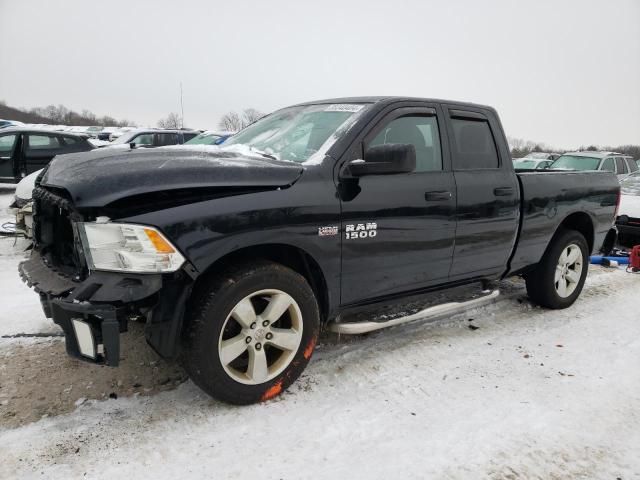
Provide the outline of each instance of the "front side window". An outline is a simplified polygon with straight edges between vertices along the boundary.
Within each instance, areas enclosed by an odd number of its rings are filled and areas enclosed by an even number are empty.
[[[368,104],[319,104],[290,107],[280,110],[262,118],[230,138],[221,146],[221,150],[236,151],[242,151],[246,149],[254,152],[258,155],[271,156],[281,160],[288,160],[301,163],[317,156],[322,156],[367,108]]]
[[[615,168],[614,159],[610,157],[604,160],[600,168],[600,170],[607,171],[615,173]]]
[[[153,144],[153,134],[149,133],[150,134],[141,134],[135,137],[128,142],[126,143],[133,143],[137,146],[152,146]]]
[[[451,122],[454,140],[453,144],[454,150],[454,169],[458,170],[475,169],[492,169],[499,168],[499,157],[490,127],[488,121],[484,120],[452,118]]]
[[[12,153],[17,139],[17,134],[11,135],[5,135],[0,137],[0,156],[5,157],[10,157]]]
[[[61,147],[60,142],[58,138],[54,136],[42,135],[28,135],[28,145],[29,150],[46,150],[57,149]]]
[[[366,147],[369,148],[375,146],[386,144],[413,144],[416,150],[416,172],[439,171],[443,169],[440,142],[440,138],[436,116],[405,116],[393,120],[386,125]]]

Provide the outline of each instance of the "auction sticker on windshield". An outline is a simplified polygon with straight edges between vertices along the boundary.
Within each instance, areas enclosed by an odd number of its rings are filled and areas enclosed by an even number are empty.
[[[351,104],[333,104],[324,109],[326,111],[345,112],[357,112],[361,110],[365,105]]]

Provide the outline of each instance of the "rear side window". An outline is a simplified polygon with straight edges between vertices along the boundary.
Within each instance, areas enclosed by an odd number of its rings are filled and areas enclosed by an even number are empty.
[[[631,158],[627,158],[627,164],[630,172],[634,172],[638,170],[638,167],[635,161]]]
[[[600,170],[605,171],[609,171],[615,173],[615,168],[614,159],[610,157],[605,159],[602,164]]]
[[[476,120],[455,118],[451,118],[454,142],[453,149],[453,165],[455,170],[480,169],[494,169],[499,167],[499,160],[497,150],[489,124],[486,120]]]
[[[175,145],[179,143],[178,138],[178,134],[172,133],[159,133],[161,134],[156,134],[157,136],[157,145],[160,146]]]
[[[77,139],[73,137],[66,136],[62,138],[64,142],[67,146],[74,145],[78,143],[78,141]]]
[[[437,171],[442,171],[442,158],[440,144],[440,138],[436,116],[404,116],[391,121],[368,143],[367,148],[385,144],[411,144],[415,146],[416,152],[416,172]]]
[[[57,149],[61,148],[61,144],[57,136],[39,135],[29,135],[28,140],[29,150],[46,150]]]
[[[624,174],[628,173],[627,167],[622,157],[617,157],[615,158],[617,170],[618,175],[619,174]]]

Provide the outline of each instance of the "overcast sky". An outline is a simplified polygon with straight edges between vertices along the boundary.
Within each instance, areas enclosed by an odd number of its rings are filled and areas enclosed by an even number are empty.
[[[85,0],[0,0],[0,99],[12,106],[29,107],[62,104],[75,110],[88,109],[97,114],[131,119],[142,125],[155,125],[158,119],[179,108],[179,83],[183,82],[185,123],[196,128],[216,128],[219,117],[226,111],[254,107],[265,112],[302,101],[351,95],[406,95],[472,101],[497,107],[508,135],[568,148],[591,144],[640,144],[640,0],[458,0],[266,1],[154,0],[89,2]]]

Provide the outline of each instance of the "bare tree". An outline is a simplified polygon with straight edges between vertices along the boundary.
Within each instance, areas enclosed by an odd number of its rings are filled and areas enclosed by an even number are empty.
[[[171,112],[165,119],[160,119],[157,123],[158,128],[174,129],[178,129],[182,127],[182,123],[181,118],[177,113]]]
[[[242,129],[243,128],[253,123],[263,117],[264,113],[261,112],[256,109],[252,108],[248,108],[244,109],[242,117],[243,123]]]
[[[220,120],[218,126],[223,130],[227,131],[234,132],[238,131],[242,129],[242,121],[239,115],[236,112],[232,111],[223,115]]]
[[[264,116],[263,113],[253,108],[247,108],[243,110],[242,115],[241,115],[234,111],[231,111],[223,115],[220,120],[218,125],[220,129],[227,131],[236,132],[244,128]]]

